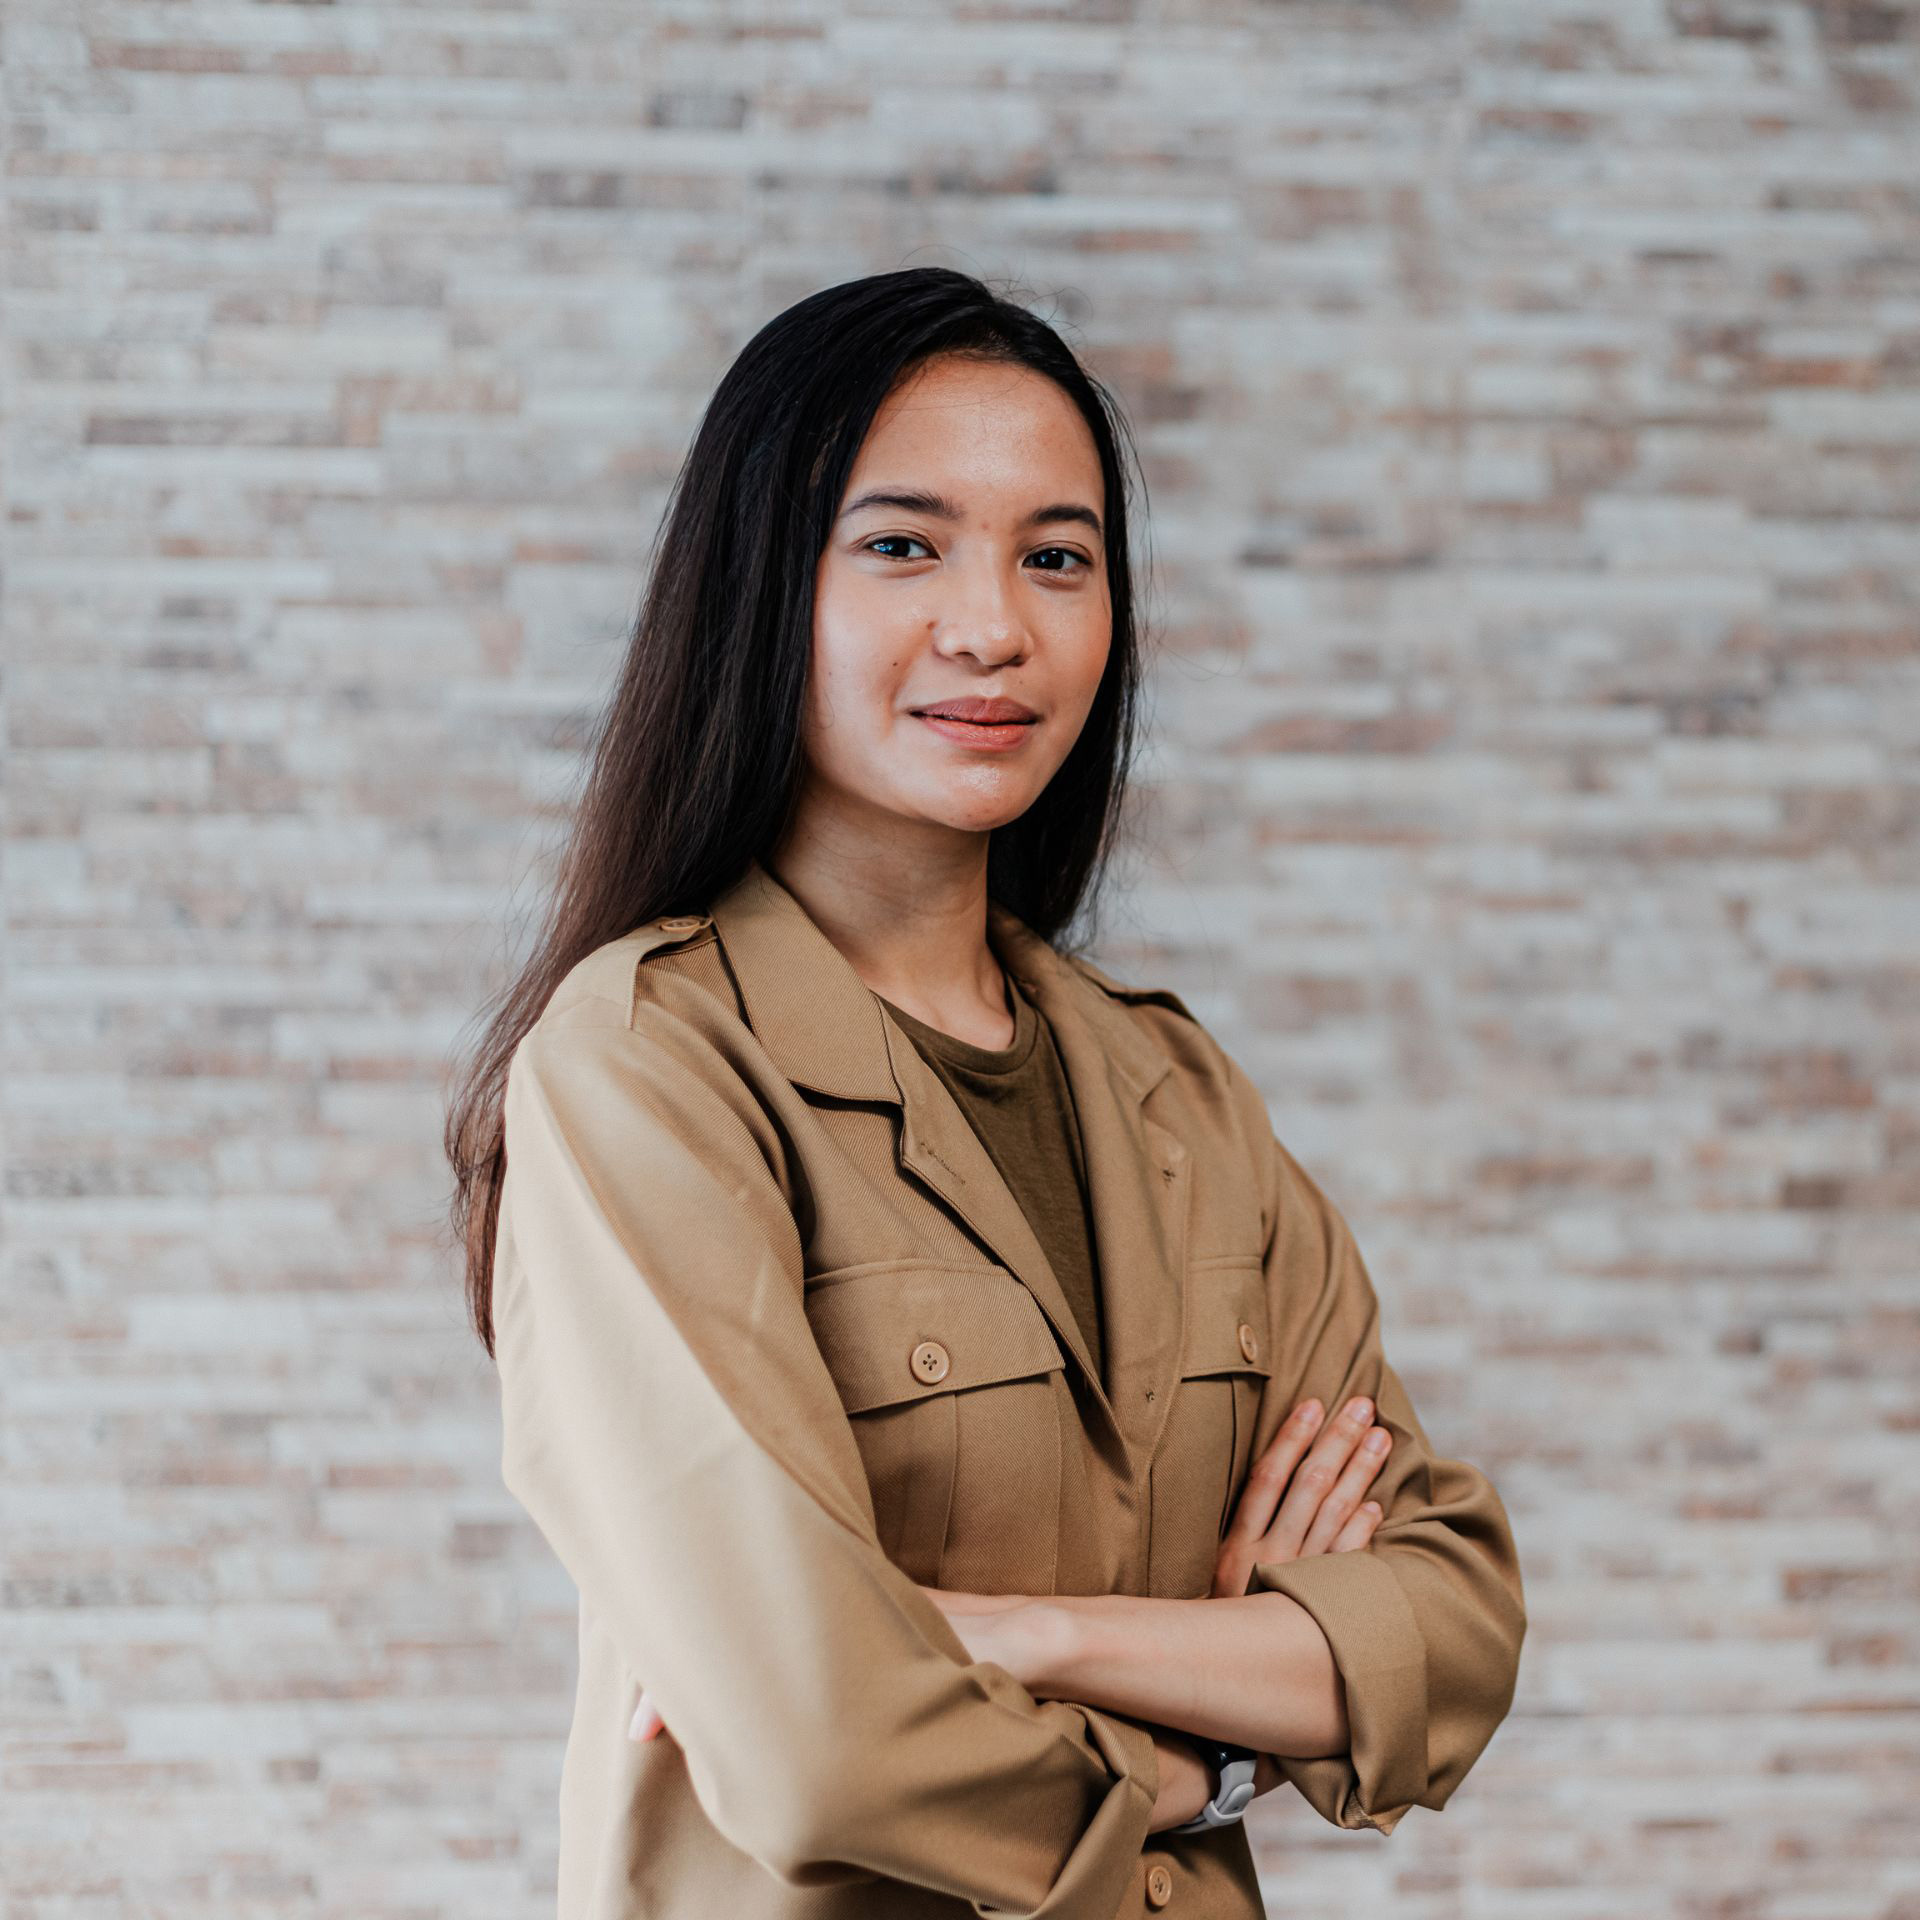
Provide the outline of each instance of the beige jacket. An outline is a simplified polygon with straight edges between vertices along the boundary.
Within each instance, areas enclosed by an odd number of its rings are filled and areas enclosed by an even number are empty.
[[[1149,1913],[1241,1920],[1264,1912],[1244,1827],[1191,1836],[1147,1832],[1158,1767],[1147,1727],[1121,1714],[1033,1696],[1000,1665],[975,1662],[917,1583],[990,1592],[1206,1596],[1223,1525],[1250,1460],[1298,1399],[1371,1395],[1394,1444],[1372,1491],[1386,1510],[1369,1548],[1258,1567],[1253,1581],[1307,1607],[1330,1640],[1347,1691],[1351,1754],[1282,1762],[1292,1784],[1327,1821],[1389,1832],[1411,1805],[1443,1806],[1508,1711],[1525,1623],[1519,1569],[1502,1501],[1478,1470],[1434,1452],[1382,1347],[1375,1293],[1343,1218],[1273,1134],[1262,1095],[1170,991],[1129,988],[1055,950],[996,902],[988,910],[994,946],[1053,1024],[1084,1132],[1112,1378],[1103,1388],[1066,1299],[1010,1192],[941,1082],[798,900],[757,863],[704,914],[664,917],[602,947],[572,971],[514,1055],[506,1098],[507,1169],[493,1285],[505,1479],[579,1587],[579,1682],[560,1786],[561,1920],[951,1920],[972,1915],[1098,1920]],[[668,1733],[635,1743],[625,1729],[644,1683]]]

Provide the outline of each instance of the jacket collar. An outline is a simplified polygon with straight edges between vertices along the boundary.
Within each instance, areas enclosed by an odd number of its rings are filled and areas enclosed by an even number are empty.
[[[796,897],[756,858],[740,878],[714,901],[710,912],[746,1003],[749,1025],[785,1076],[795,1083],[839,1098],[901,1101],[888,1035],[894,1028],[876,997]],[[1137,1097],[1143,1099],[1172,1065],[1170,1057],[1097,982],[997,900],[987,901],[988,937],[998,955],[1049,1018],[1076,1017],[1095,1030]]]
[[[1144,1457],[1156,1443],[1177,1385],[1183,1330],[1183,1276],[1189,1182],[1188,1151],[1171,1130],[1144,1111],[1144,1102],[1174,1062],[1125,1003],[996,900],[987,902],[989,942],[1050,1023],[1072,1094],[1085,1152],[1107,1354],[1104,1383],[1060,1284],[1011,1190],[943,1082],[797,898],[758,859],[711,904],[711,916],[746,1006],[747,1022],[782,1074],[795,1084],[835,1097],[898,1103],[904,1111],[897,1149],[901,1167],[933,1189],[1035,1295],[1125,1451]]]

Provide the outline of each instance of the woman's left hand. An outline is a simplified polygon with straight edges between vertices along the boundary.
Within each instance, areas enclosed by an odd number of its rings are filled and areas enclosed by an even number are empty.
[[[1316,1398],[1301,1403],[1287,1416],[1251,1468],[1236,1499],[1233,1517],[1217,1553],[1212,1597],[1244,1595],[1256,1562],[1285,1561],[1366,1548],[1382,1518],[1381,1502],[1360,1500],[1383,1470],[1392,1441],[1388,1428],[1371,1424],[1376,1405],[1369,1396],[1355,1396],[1322,1433],[1322,1406]]]

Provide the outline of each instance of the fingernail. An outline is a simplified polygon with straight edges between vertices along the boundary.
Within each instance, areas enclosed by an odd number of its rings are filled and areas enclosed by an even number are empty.
[[[1350,1415],[1356,1422],[1365,1421],[1371,1416],[1372,1404],[1369,1399],[1363,1397],[1350,1402],[1348,1410]]]
[[[1364,1443],[1365,1450],[1370,1453],[1380,1453],[1386,1450],[1390,1436],[1384,1429],[1376,1429],[1369,1433]]]
[[[1296,1417],[1302,1426],[1314,1424],[1320,1417],[1322,1409],[1318,1400],[1309,1400],[1297,1410]]]

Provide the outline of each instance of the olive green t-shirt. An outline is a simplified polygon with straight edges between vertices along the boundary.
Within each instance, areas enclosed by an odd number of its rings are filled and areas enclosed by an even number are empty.
[[[876,994],[956,1100],[1020,1204],[1071,1305],[1104,1384],[1106,1363],[1083,1151],[1068,1082],[1048,1023],[1007,974],[1006,989],[1015,1026],[1012,1042],[1004,1049],[983,1048],[928,1025]]]

